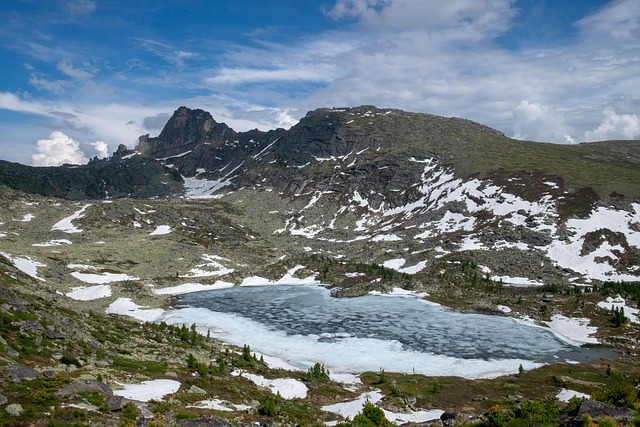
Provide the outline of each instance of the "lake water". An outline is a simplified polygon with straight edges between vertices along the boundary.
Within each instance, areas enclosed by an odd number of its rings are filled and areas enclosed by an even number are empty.
[[[162,320],[176,324],[196,324],[201,331],[210,330],[212,335],[234,345],[250,344],[252,351],[282,359],[297,368],[305,369],[317,362],[323,363],[334,373],[353,373],[383,369],[396,372],[414,372],[429,375],[453,375],[471,378],[490,377],[517,371],[520,364],[526,369],[537,367],[543,363],[574,358],[588,350],[578,349],[560,340],[549,330],[507,317],[454,311],[412,296],[390,296],[370,295],[354,298],[333,298],[325,287],[299,285],[293,286],[238,287],[182,295],[176,308],[168,312]]]

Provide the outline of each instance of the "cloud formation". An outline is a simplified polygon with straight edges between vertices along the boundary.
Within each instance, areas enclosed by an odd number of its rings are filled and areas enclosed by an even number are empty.
[[[80,143],[59,131],[55,131],[50,134],[49,139],[42,139],[37,141],[37,152],[32,155],[32,166],[59,166],[65,164],[83,164],[87,163],[90,157],[96,156],[100,158],[108,157],[108,144],[102,141],[99,141],[89,144],[90,149],[88,154],[83,151]]]
[[[42,139],[37,141],[37,153],[32,155],[32,165],[37,166],[59,166],[63,164],[85,164],[88,160],[85,155],[80,150],[80,143],[72,139],[60,131],[55,131],[50,134],[49,139]]]
[[[96,2],[92,0],[65,0],[63,4],[66,11],[72,15],[85,15],[93,13],[96,9]]]
[[[640,118],[635,114],[616,114],[613,108],[608,108],[603,111],[604,121],[594,130],[586,132],[585,139],[587,141],[613,140],[620,139],[640,139]]]
[[[498,33],[508,28],[510,20],[517,13],[513,6],[516,0],[452,0],[444,2],[437,0],[337,0],[333,7],[326,14],[333,19],[351,18],[356,20],[367,29],[378,31],[398,30],[405,31],[425,31],[431,33],[447,31],[452,31],[446,35],[463,38],[484,33]]]
[[[133,148],[140,134],[158,134],[171,113],[180,105],[209,110],[215,119],[239,130],[289,127],[308,111],[321,107],[355,106],[365,104],[471,119],[518,138],[562,143],[613,138],[640,138],[637,128],[640,105],[640,8],[637,0],[600,0],[604,6],[573,16],[556,28],[563,38],[536,38],[537,27],[521,36],[523,22],[532,23],[525,7],[531,3],[519,0],[339,0],[314,2],[325,7],[314,16],[324,22],[314,26],[255,28],[236,23],[225,33],[226,20],[213,34],[209,7],[190,15],[187,7],[159,6],[145,11],[148,21],[135,22],[114,6],[110,8],[89,0],[65,0],[44,4],[38,19],[42,24],[38,32],[28,32],[32,9],[22,17],[0,13],[7,25],[0,32],[13,52],[24,56],[18,64],[26,79],[12,91],[0,92],[0,109],[21,113],[23,117],[35,116],[28,143],[40,139],[42,126],[60,131],[75,141],[101,140],[116,148],[121,143]],[[7,120],[2,125],[7,135],[20,135],[25,125]],[[79,40],[59,31],[61,21],[74,35],[81,31],[95,38]],[[89,157],[96,147],[81,143],[80,151]],[[178,26],[183,15],[189,17],[188,26]],[[541,16],[546,26],[555,24],[551,17]],[[46,24],[52,15],[63,12],[67,13]],[[517,37],[527,37],[523,48]],[[158,24],[150,32],[147,22]]]

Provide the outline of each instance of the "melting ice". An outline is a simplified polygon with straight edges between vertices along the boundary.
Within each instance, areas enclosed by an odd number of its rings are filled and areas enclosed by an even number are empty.
[[[211,335],[239,347],[248,343],[253,351],[279,358],[300,369],[306,369],[318,361],[335,373],[360,373],[366,371],[413,372],[428,375],[452,375],[470,378],[486,378],[516,372],[520,364],[526,369],[532,369],[570,347],[546,329],[523,323],[508,317],[470,313],[462,313],[413,297],[388,297],[371,295],[355,298],[332,298],[328,290],[320,286],[271,286],[267,287],[240,287],[191,293],[181,296],[181,307],[167,312],[160,320],[175,324],[196,324],[201,331],[210,330]]]

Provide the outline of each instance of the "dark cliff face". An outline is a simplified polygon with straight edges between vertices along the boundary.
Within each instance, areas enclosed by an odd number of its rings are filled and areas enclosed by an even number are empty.
[[[94,161],[86,165],[53,167],[32,167],[0,160],[0,183],[8,187],[29,193],[75,200],[92,199],[125,198],[123,197],[140,198],[167,197],[181,194],[183,189],[183,180],[178,173],[167,168],[157,161],[140,156],[124,157],[115,157]]]
[[[145,156],[155,158],[165,158],[178,155],[193,149],[202,144],[209,144],[213,146],[220,146],[227,141],[236,139],[236,132],[223,123],[217,123],[209,113],[200,109],[193,110],[186,107],[180,107],[174,113],[158,137],[151,138],[147,135],[139,137],[138,151]]]
[[[514,177],[527,184],[512,190],[528,200],[536,201],[548,188],[549,175],[562,184],[557,195],[567,190],[564,205],[573,195],[587,190],[595,196],[590,198],[587,209],[598,200],[609,199],[624,200],[623,206],[640,199],[640,175],[637,171],[640,163],[640,141],[614,141],[568,146],[512,140],[496,130],[468,120],[365,106],[352,108],[332,109],[322,108],[310,112],[289,130],[235,132],[225,124],[216,122],[207,111],[178,107],[158,137],[141,136],[137,147],[138,155],[122,146],[111,159],[92,161],[89,165],[57,168],[32,168],[3,162],[0,166],[0,184],[32,193],[72,198],[137,197],[165,197],[184,193],[183,176],[225,181],[227,189],[252,188],[269,188],[285,194],[299,194],[319,191],[336,193],[337,197],[366,194],[371,206],[397,207],[410,203],[421,197],[418,190],[424,179],[425,161],[461,179],[488,179],[496,184],[514,188]]]

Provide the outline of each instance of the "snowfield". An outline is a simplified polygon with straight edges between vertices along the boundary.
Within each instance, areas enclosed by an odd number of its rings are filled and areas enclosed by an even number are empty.
[[[166,379],[156,379],[158,380],[143,381],[142,383],[134,384],[117,384],[123,387],[123,389],[113,391],[114,395],[141,402],[147,402],[151,400],[162,400],[163,397],[169,394],[172,394],[178,391],[181,385],[178,381]]]
[[[84,230],[77,228],[74,224],[73,226],[73,221],[77,219],[82,218],[86,209],[91,206],[91,204],[87,204],[71,215],[62,219],[56,223],[52,226],[51,231],[61,231],[67,233],[79,233]]]

